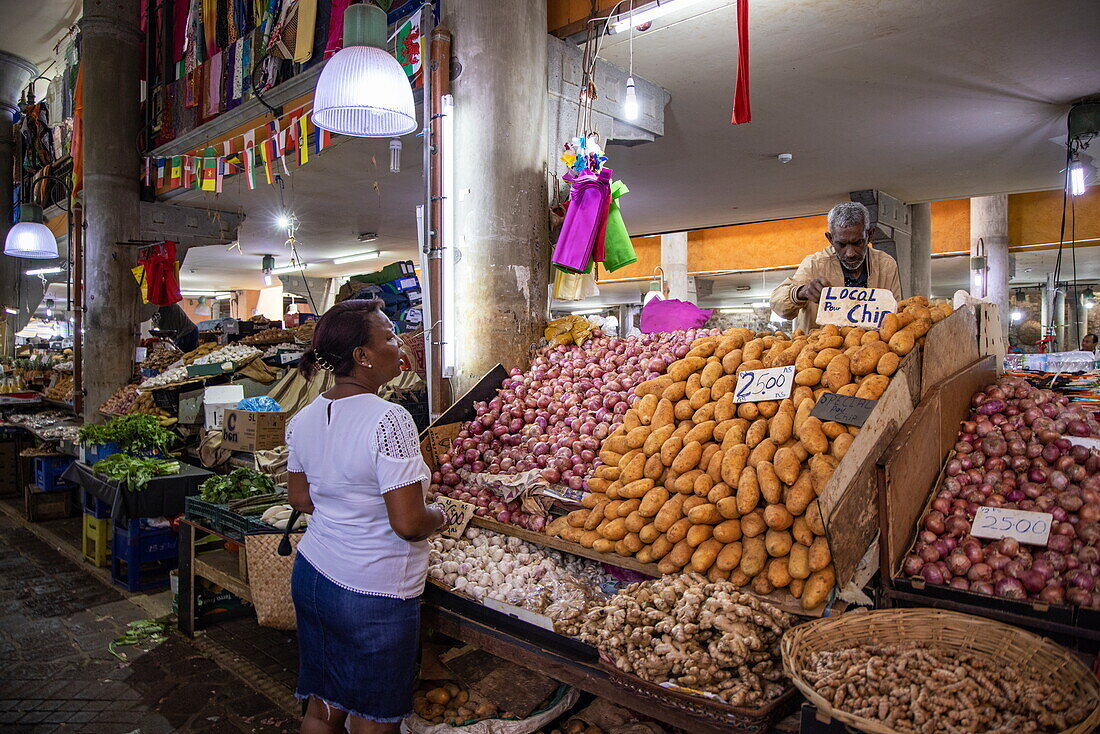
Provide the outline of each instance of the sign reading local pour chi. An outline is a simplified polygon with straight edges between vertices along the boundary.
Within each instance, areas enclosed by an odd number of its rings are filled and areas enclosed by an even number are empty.
[[[822,290],[816,321],[821,325],[832,324],[839,326],[852,326],[870,329],[878,329],[885,314],[897,311],[897,302],[891,291],[887,289],[848,287],[827,287]]]

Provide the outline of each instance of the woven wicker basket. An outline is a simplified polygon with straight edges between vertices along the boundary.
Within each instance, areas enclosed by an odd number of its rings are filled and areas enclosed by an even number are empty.
[[[784,671],[793,683],[820,712],[859,730],[873,734],[902,734],[878,721],[855,715],[834,707],[810,685],[802,675],[813,652],[857,646],[870,640],[882,644],[923,641],[945,648],[968,651],[985,657],[1006,668],[1018,668],[1023,662],[1037,670],[1043,677],[1056,683],[1059,689],[1092,703],[1092,712],[1082,721],[1060,734],[1088,734],[1100,726],[1100,682],[1077,658],[1056,643],[1026,631],[992,620],[950,611],[919,608],[915,609],[881,610],[818,619],[788,630],[782,641]]]

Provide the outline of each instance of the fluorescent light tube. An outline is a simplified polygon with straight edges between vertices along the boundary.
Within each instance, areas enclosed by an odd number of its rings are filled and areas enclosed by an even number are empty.
[[[279,275],[299,272],[307,267],[307,263],[298,263],[296,264],[290,265],[283,267],[271,269],[271,274],[275,275]]]
[[[1086,193],[1086,187],[1084,177],[1084,166],[1076,157],[1072,162],[1069,169],[1069,193],[1074,196],[1080,196]]]
[[[637,27],[653,21],[670,13],[690,6],[699,2],[699,0],[659,0],[645,7],[629,12],[620,13],[616,20],[609,21],[608,28],[609,33],[619,33],[627,30],[632,27]]]
[[[374,251],[367,253],[363,253],[336,258],[334,258],[332,262],[338,265],[361,261],[371,259],[376,259],[380,257],[380,251]]]
[[[63,268],[59,266],[51,267],[27,270],[24,274],[29,276],[54,274],[63,272]]]

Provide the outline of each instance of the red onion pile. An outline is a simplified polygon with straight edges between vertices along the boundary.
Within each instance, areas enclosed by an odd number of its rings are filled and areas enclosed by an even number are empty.
[[[1007,598],[1100,607],[1100,452],[1071,444],[1067,437],[1100,437],[1100,425],[1065,396],[1032,387],[1023,379],[1006,377],[972,396],[970,420],[964,421],[942,485],[920,525],[917,542],[903,564],[903,574],[932,583]],[[1050,513],[1054,520],[1046,548],[1026,546],[1009,537],[994,541],[971,537],[970,526],[980,505]]]
[[[471,473],[512,474],[539,468],[545,480],[577,490],[585,489],[585,480],[600,463],[598,456],[603,440],[621,425],[627,409],[637,398],[633,389],[642,382],[664,374],[668,365],[687,354],[694,339],[719,333],[715,330],[691,330],[627,337],[606,337],[597,329],[584,345],[542,347],[526,372],[513,368],[495,398],[475,404],[476,418],[464,425],[446,454],[439,455],[439,471],[433,473],[431,491],[478,504],[477,514],[541,531],[546,518],[520,510],[519,502],[505,503],[490,491],[467,486],[463,475]]]

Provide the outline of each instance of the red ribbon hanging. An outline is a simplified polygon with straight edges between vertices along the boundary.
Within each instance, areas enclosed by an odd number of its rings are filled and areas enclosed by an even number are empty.
[[[737,67],[733,108],[731,124],[739,124],[751,122],[751,110],[749,88],[749,54],[748,31],[748,0],[736,0],[736,17],[738,46]]]

